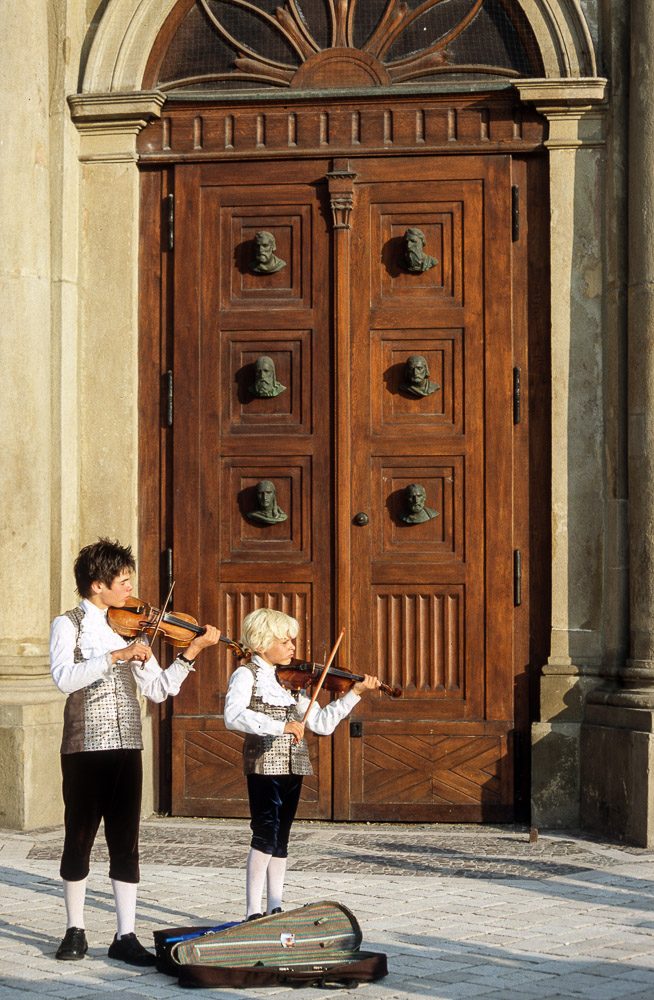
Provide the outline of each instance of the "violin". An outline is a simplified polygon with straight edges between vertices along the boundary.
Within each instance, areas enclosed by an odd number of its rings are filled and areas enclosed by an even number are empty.
[[[323,670],[323,665],[314,663],[292,660],[288,666],[276,666],[276,675],[280,684],[290,690],[296,692],[310,687],[319,680]],[[322,686],[328,691],[343,694],[350,690],[355,682],[364,680],[364,676],[355,674],[347,670],[337,668],[330,666]],[[402,696],[402,689],[381,682],[379,689],[392,698],[398,698]]]
[[[122,608],[108,608],[108,619],[111,626],[117,633],[126,638],[136,638],[148,634],[152,635],[159,624],[158,633],[171,645],[179,647],[187,647],[195,636],[204,634],[205,630],[192,616],[179,612],[165,612],[161,617],[161,611],[136,597],[130,596]],[[241,659],[250,654],[248,649],[240,643],[221,634],[219,641],[228,645],[235,657]]]

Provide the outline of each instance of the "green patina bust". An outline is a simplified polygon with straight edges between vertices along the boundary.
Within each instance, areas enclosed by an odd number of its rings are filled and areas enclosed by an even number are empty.
[[[245,515],[252,520],[266,524],[278,523],[287,520],[287,514],[281,510],[277,503],[275,484],[267,480],[262,480],[256,484],[256,493],[257,507],[250,511]]]
[[[275,273],[286,267],[286,262],[279,258],[275,254],[276,246],[276,242],[273,234],[267,231],[258,231],[254,237],[254,258],[249,265],[251,271],[257,274],[264,274]]]
[[[399,259],[398,264],[402,269],[410,273],[418,274],[427,271],[438,263],[437,259],[426,254],[424,250],[426,239],[423,231],[416,227],[409,227],[404,234],[404,255]]]
[[[399,513],[401,520],[410,525],[424,522],[439,516],[438,512],[425,506],[426,498],[426,489],[420,484],[410,484],[405,489],[404,493],[405,509]]]
[[[430,380],[430,373],[426,359],[420,355],[412,355],[406,360],[404,371],[403,381],[400,385],[401,390],[417,397],[423,397],[429,395],[441,387],[438,384]]]
[[[254,396],[258,398],[269,398],[277,396],[287,388],[276,379],[276,374],[275,365],[272,359],[267,356],[260,356],[256,361],[254,365],[254,381],[249,387],[249,392]]]

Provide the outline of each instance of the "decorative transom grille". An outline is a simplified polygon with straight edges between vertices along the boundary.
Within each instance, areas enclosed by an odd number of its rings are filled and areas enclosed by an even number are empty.
[[[531,30],[515,0],[286,0],[283,6],[272,0],[182,0],[171,16],[178,22],[166,51],[158,56],[151,83],[165,90],[213,91],[218,90],[325,89],[435,83],[441,80],[483,80],[542,75],[542,62]]]

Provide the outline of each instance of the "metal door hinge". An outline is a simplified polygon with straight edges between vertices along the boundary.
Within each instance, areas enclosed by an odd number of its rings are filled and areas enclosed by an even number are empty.
[[[514,424],[519,424],[521,421],[521,369],[518,367],[514,367],[513,372],[513,420]]]
[[[167,247],[170,252],[174,249],[174,225],[175,221],[174,206],[174,194],[167,194],[166,203],[167,201],[167,210],[166,214],[167,222]]]
[[[512,185],[512,204],[511,208],[512,224],[512,241],[514,242],[519,239],[520,224],[519,209],[519,189],[518,185]]]
[[[169,547],[162,552],[163,560],[163,574],[166,594],[170,591],[174,579],[173,572],[173,549]]]
[[[521,551],[517,548],[514,552],[514,606],[521,606]]]
[[[173,423],[174,383],[173,374],[172,370],[167,370],[164,376],[165,392],[165,427],[172,427]]]

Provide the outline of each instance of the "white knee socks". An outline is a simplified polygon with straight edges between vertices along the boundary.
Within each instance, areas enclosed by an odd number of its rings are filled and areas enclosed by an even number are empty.
[[[137,884],[123,882],[111,879],[115,902],[117,921],[117,937],[119,938],[126,934],[133,933],[135,929],[135,918],[137,891]]]
[[[271,859],[271,855],[265,854],[251,847],[246,864],[246,917],[256,913],[262,913],[262,904],[263,888],[267,870]]]
[[[267,870],[267,908],[266,913],[269,914],[275,909],[281,907],[287,859],[273,856],[270,860]]]
[[[125,934],[134,932],[137,889],[136,884],[122,882],[111,879],[117,916],[117,934],[119,938]],[[67,918],[67,927],[85,928],[84,908],[87,879],[76,881],[63,880],[63,887]]]
[[[63,880],[63,888],[67,917],[67,928],[76,927],[81,929],[85,929],[84,909],[87,878],[80,880],[72,881]]]

